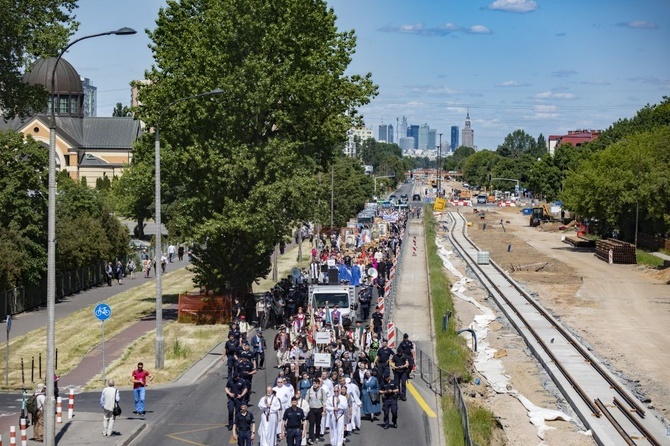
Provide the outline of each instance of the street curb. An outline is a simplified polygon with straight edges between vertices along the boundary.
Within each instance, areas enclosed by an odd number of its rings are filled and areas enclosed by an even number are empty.
[[[145,429],[146,427],[146,423],[142,423],[125,439],[120,443],[117,443],[118,446],[128,446],[132,444]]]

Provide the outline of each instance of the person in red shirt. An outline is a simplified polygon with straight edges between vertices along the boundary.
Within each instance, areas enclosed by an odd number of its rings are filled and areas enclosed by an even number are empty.
[[[139,362],[137,366],[137,369],[132,372],[132,378],[135,402],[135,410],[133,413],[144,416],[146,412],[145,409],[145,403],[146,385],[153,380],[153,376],[147,371],[143,369],[143,363]]]

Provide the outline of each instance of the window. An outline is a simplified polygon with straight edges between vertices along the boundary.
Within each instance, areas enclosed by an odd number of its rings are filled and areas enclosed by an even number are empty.
[[[70,114],[77,114],[78,112],[78,96],[75,95],[70,97]]]
[[[58,113],[60,114],[64,114],[68,113],[68,96],[63,96],[59,97],[59,109]]]

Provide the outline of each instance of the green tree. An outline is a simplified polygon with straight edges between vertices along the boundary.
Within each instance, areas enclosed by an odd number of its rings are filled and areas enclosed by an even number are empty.
[[[564,190],[561,196],[566,206],[582,216],[593,219],[595,227],[602,235],[609,235],[613,229],[618,229],[625,240],[633,241],[635,237],[636,208],[639,209],[639,230],[653,235],[667,233],[670,228],[670,172],[667,167],[670,163],[670,126],[659,126],[649,131],[630,135],[609,146],[582,163],[576,172],[570,172],[566,177]]]
[[[475,153],[474,149],[470,147],[460,146],[455,150],[451,156],[445,158],[442,166],[443,170],[448,171],[458,171],[462,170],[464,163],[467,158]]]
[[[363,209],[365,204],[373,194],[374,185],[373,180],[369,175],[365,175],[363,168],[357,160],[343,156],[339,156],[335,159],[334,168],[333,194],[334,200],[334,223],[336,227],[343,227],[351,217],[356,215],[359,211]],[[324,192],[326,192],[326,197],[322,196],[323,202],[330,198],[330,188],[326,187]]]
[[[130,108],[125,106],[120,102],[117,102],[113,110],[112,116],[115,117],[130,117],[132,116],[132,112]]]
[[[160,121],[162,152],[162,188],[168,229],[198,240],[194,267],[197,283],[215,289],[230,289],[244,294],[253,280],[268,273],[270,268],[270,254],[275,244],[291,233],[295,223],[313,214],[309,198],[319,186],[318,172],[327,172],[337,149],[344,141],[348,129],[362,123],[356,109],[367,103],[377,90],[369,75],[346,74],[355,46],[353,31],[340,32],[336,27],[334,11],[324,1],[258,0],[186,0],[169,3],[160,10],[156,28],[149,33],[155,64],[147,73],[149,83],[141,89],[139,117],[154,126],[160,114],[172,101],[216,88],[224,91],[219,96],[179,102],[164,112]],[[147,170],[153,153],[151,137],[147,134],[137,146],[133,163],[144,163]]]
[[[488,150],[484,150],[475,153],[465,159],[462,172],[464,180],[474,185],[488,186],[489,180],[497,163],[501,161],[501,157],[496,153]]]
[[[73,10],[77,7],[76,0],[0,0],[0,73],[0,108],[5,119],[28,116],[32,110],[41,110],[46,106],[48,98],[47,90],[42,86],[33,86],[22,82],[23,74],[37,58],[56,56],[66,45],[70,36],[76,31],[78,24],[74,19]]]
[[[0,258],[0,290],[18,286],[23,284],[37,282],[46,266],[46,219],[47,207],[48,149],[30,136],[25,137],[19,133],[11,131],[0,131],[0,210],[0,244],[2,251]]]
[[[538,142],[531,136],[521,129],[518,129],[506,136],[502,144],[498,146],[497,153],[503,157],[520,158],[525,154],[531,155],[531,156],[536,158],[547,152],[546,151],[546,147],[538,147]]]

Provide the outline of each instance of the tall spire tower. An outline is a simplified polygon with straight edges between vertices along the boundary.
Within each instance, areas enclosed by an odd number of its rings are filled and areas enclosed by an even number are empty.
[[[476,148],[474,144],[474,131],[471,127],[471,123],[469,113],[469,106],[466,115],[465,126],[462,131],[462,145],[467,147]]]

